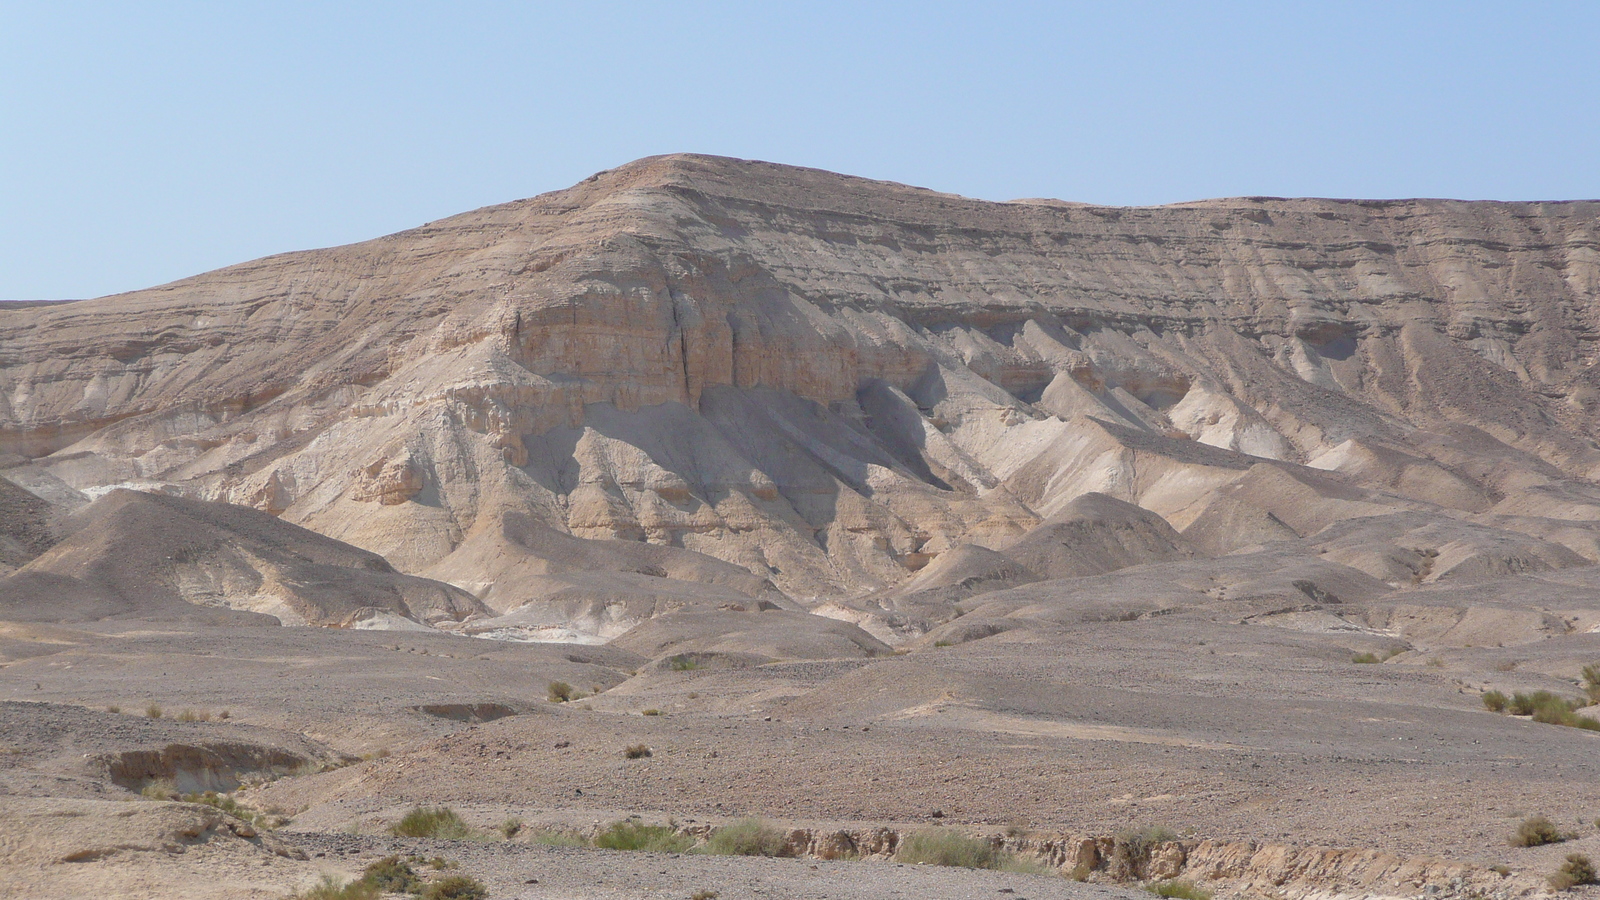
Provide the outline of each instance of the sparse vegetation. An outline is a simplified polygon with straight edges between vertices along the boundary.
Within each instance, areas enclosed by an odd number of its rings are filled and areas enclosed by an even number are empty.
[[[290,823],[287,817],[270,812],[262,812],[239,804],[232,796],[212,791],[182,795],[182,802],[205,804],[261,828],[270,830]]]
[[[1505,711],[1507,707],[1509,699],[1504,693],[1496,690],[1492,690],[1483,694],[1481,699],[1485,708],[1492,712],[1501,713]]]
[[[642,715],[647,716],[658,716],[662,715],[662,710],[655,708],[649,708],[642,711]]]
[[[1174,879],[1144,886],[1146,891],[1159,897],[1170,898],[1177,900],[1212,900],[1212,893],[1201,888],[1190,882]]]
[[[146,707],[145,714],[148,718],[155,719],[161,718],[163,713],[161,707],[155,703],[151,703]]]
[[[176,717],[176,721],[185,722],[206,722],[211,720],[211,713],[203,711],[197,712],[190,709],[186,709]]]
[[[1587,855],[1578,853],[1568,854],[1564,863],[1548,880],[1551,887],[1556,890],[1564,891],[1576,886],[1600,883],[1600,878],[1593,862]]]
[[[676,671],[691,671],[700,668],[700,663],[694,658],[684,654],[680,654],[671,658],[669,665],[671,670]]]
[[[721,896],[718,892],[710,890],[700,890],[690,895],[690,900],[717,900]]]
[[[779,857],[791,855],[784,834],[779,830],[755,819],[746,819],[731,824],[717,830],[707,842],[706,852],[717,855]]]
[[[647,744],[635,744],[624,748],[623,753],[624,758],[632,760],[651,757],[653,754],[652,750]]]
[[[1142,878],[1148,866],[1154,847],[1158,844],[1177,840],[1178,836],[1170,829],[1159,825],[1119,833],[1113,840],[1112,862],[1113,868],[1120,869],[1127,877]]]
[[[1600,731],[1600,721],[1576,714],[1576,710],[1586,706],[1582,701],[1565,698],[1547,691],[1540,690],[1530,693],[1515,693],[1505,702],[1504,711],[1516,716],[1530,716],[1535,722],[1560,725],[1588,730]],[[1486,706],[1490,703],[1485,699]]]
[[[1007,856],[989,841],[971,837],[953,830],[934,828],[913,832],[903,840],[895,855],[895,860],[906,863],[971,868],[995,869],[1000,867]]]
[[[547,695],[550,702],[557,703],[565,703],[574,699],[574,688],[568,683],[561,681],[550,681],[547,686]]]
[[[1584,688],[1591,703],[1600,704],[1600,663],[1584,666],[1581,672]]]
[[[1561,831],[1551,820],[1543,816],[1531,816],[1521,822],[1511,839],[1511,845],[1519,847],[1532,847],[1561,842],[1572,839],[1575,835]]]
[[[637,821],[626,820],[614,823],[594,837],[594,846],[603,849],[641,851],[665,853],[685,853],[694,846],[695,840],[690,836],[679,834],[672,825],[646,825]]]
[[[421,900],[485,900],[489,895],[486,887],[476,879],[466,875],[451,875],[427,885],[420,895]]]
[[[505,839],[509,840],[515,838],[523,829],[523,824],[520,819],[512,818],[508,818],[500,823],[496,829]]]
[[[179,796],[174,781],[169,778],[158,778],[145,785],[140,792],[141,797],[150,800],[178,800]]]
[[[293,896],[290,900],[379,900],[379,890],[362,879],[346,883],[331,875],[325,875],[319,884]]]
[[[121,714],[121,706],[113,704],[105,707],[106,712],[114,714]]]
[[[953,646],[953,642],[948,640],[936,640],[933,646],[936,648],[944,648]]]
[[[1362,652],[1353,655],[1351,661],[1356,664],[1380,664],[1396,657],[1406,652],[1404,648],[1393,648],[1381,654],[1370,652]]]
[[[366,867],[362,880],[370,884],[379,891],[387,893],[402,893],[417,894],[422,890],[423,882],[409,863],[397,856],[389,856],[375,862]]]
[[[448,807],[436,807],[432,808],[416,807],[409,812],[397,823],[388,830],[395,836],[457,840],[463,839],[469,836],[470,830],[455,812]]]
[[[554,847],[589,847],[589,842],[580,835],[565,831],[548,828],[541,828],[532,832],[530,839],[533,843]]]

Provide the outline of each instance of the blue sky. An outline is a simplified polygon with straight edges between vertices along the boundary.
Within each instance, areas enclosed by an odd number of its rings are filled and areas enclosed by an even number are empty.
[[[1261,2],[943,3],[193,3],[91,4],[0,0],[0,299],[76,298],[140,288],[270,253],[363,240],[447,215],[567,186],[595,171],[658,152],[697,151],[813,166],[997,200],[1042,196],[1115,204],[1147,204],[1236,195],[1562,199],[1600,197],[1600,3]]]

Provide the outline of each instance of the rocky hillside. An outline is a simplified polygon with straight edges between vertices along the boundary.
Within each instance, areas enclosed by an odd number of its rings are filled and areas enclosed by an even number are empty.
[[[701,156],[668,156],[604,171],[567,190],[465,214],[357,245],[271,257],[135,293],[68,303],[0,307],[0,476],[69,507],[123,485],[249,505],[383,556],[401,571],[451,582],[535,630],[582,615],[598,635],[611,605],[650,610],[763,597],[786,609],[829,597],[892,613],[899,597],[969,596],[974,572],[1007,589],[1058,576],[1050,547],[1084,547],[1070,575],[1309,537],[1341,521],[1388,516],[1382,529],[1347,529],[1314,551],[1390,586],[1560,568],[1600,559],[1589,523],[1600,519],[1600,369],[1600,204],[1230,199],[1151,208],[1108,208],[1052,201],[991,203],[811,170]],[[560,615],[526,618],[543,603],[563,604]]]

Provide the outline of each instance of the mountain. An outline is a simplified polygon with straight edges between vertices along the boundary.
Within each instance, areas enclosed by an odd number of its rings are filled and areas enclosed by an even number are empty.
[[[1115,563],[1214,554],[1308,538],[1341,521],[1403,515],[1459,524],[1482,549],[1536,543],[1544,566],[1598,558],[1588,523],[1600,520],[1600,369],[1600,201],[1522,203],[1241,198],[1132,209],[1027,200],[999,204],[802,168],[679,154],[636,161],[552,194],[470,212],[362,244],[265,258],[143,291],[84,301],[0,307],[0,473],[31,490],[94,495],[120,485],[254,507],[468,590],[496,615],[541,607],[676,609],[684,584],[705,586],[707,606],[772,595],[790,606],[892,593],[945,553],[999,552],[1036,538],[1006,585],[1081,569],[1044,560],[1057,534],[1104,512],[1103,528],[1139,538]],[[1349,534],[1305,553],[1374,560],[1416,524]],[[1109,506],[1073,504],[1091,492],[1144,509],[1166,525]],[[1392,582],[1389,566],[1357,566]]]

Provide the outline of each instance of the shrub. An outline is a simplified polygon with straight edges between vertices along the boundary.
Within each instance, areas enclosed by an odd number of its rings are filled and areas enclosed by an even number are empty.
[[[1549,879],[1549,884],[1556,890],[1567,890],[1575,886],[1600,883],[1600,878],[1593,863],[1589,857],[1583,854],[1575,853],[1568,855],[1564,864]]]
[[[509,840],[515,838],[523,829],[523,824],[521,820],[514,818],[508,818],[499,824],[496,829],[501,833],[503,837]]]
[[[241,805],[231,796],[211,791],[186,794],[181,797],[183,802],[203,804],[213,807],[258,827],[270,830],[288,823],[287,819],[280,815],[264,813]]]
[[[642,715],[647,716],[658,716],[662,715],[661,710],[656,708],[649,708],[642,711]]]
[[[150,703],[145,710],[145,715],[149,718],[154,719],[158,719],[162,717],[162,710],[160,706],[154,703]]]
[[[1561,842],[1571,839],[1573,835],[1561,832],[1553,822],[1544,816],[1535,816],[1524,819],[1511,839],[1511,845],[1519,847],[1532,847]]]
[[[999,867],[1005,856],[989,841],[970,837],[955,831],[935,828],[918,831],[909,835],[901,842],[895,857],[899,862],[957,867],[993,869]]]
[[[1352,655],[1351,662],[1357,664],[1376,664],[1382,661],[1376,654],[1369,652],[1364,652]]]
[[[405,815],[398,823],[388,830],[395,836],[454,840],[465,839],[471,831],[455,812],[447,807],[426,808],[416,807]]]
[[[1176,900],[1212,900],[1212,893],[1201,888],[1188,881],[1176,880],[1170,880],[1145,886],[1145,890],[1159,897],[1168,898],[1176,898]]]
[[[203,722],[210,721],[211,717],[210,713],[206,712],[197,712],[193,710],[186,709],[176,717],[177,721],[184,722]]]
[[[746,819],[720,828],[711,836],[706,848],[707,852],[718,855],[781,857],[790,855],[785,835],[779,830],[754,819]]]
[[[421,894],[421,900],[484,900],[489,896],[487,888],[476,879],[466,875],[451,875],[428,885]]]
[[[692,837],[679,834],[674,827],[662,825],[647,825],[632,821],[621,821],[614,823],[595,837],[594,846],[603,849],[656,852],[661,853],[682,853],[692,848],[695,842]]]
[[[552,681],[547,684],[547,695],[550,702],[561,703],[568,702],[573,699],[575,689],[569,684],[562,681]]]
[[[531,841],[541,845],[555,847],[585,847],[589,845],[587,840],[581,836],[569,832],[547,828],[542,828],[532,833]]]
[[[1483,694],[1481,699],[1485,708],[1493,712],[1499,713],[1504,712],[1507,706],[1508,700],[1507,696],[1503,693],[1496,690],[1492,690]]]
[[[645,744],[634,744],[623,749],[623,756],[628,760],[652,757],[653,753],[650,747]]]
[[[179,798],[174,781],[168,778],[158,778],[143,787],[140,793],[143,798],[153,800],[175,800]]]
[[[1581,672],[1585,690],[1591,702],[1600,704],[1600,663],[1584,666]]]
[[[1177,836],[1172,830],[1163,826],[1150,826],[1140,830],[1133,830],[1120,833],[1113,839],[1112,866],[1120,869],[1129,877],[1142,878],[1156,844],[1177,840]]]
[[[121,708],[119,705],[113,704],[105,707],[106,712],[114,714],[121,714]]]
[[[319,884],[293,896],[293,900],[378,900],[379,890],[364,881],[343,882],[333,876],[325,875]]]
[[[690,900],[717,900],[721,896],[718,892],[710,890],[698,890],[690,896]]]
[[[388,856],[367,866],[361,879],[383,893],[419,893],[422,889],[423,883],[409,863],[396,856]]]
[[[670,663],[671,670],[676,671],[691,671],[700,668],[700,663],[696,660],[688,655],[680,654],[671,658]]]

